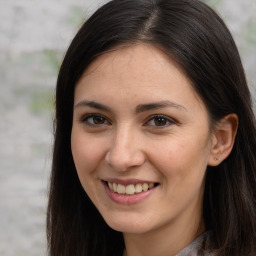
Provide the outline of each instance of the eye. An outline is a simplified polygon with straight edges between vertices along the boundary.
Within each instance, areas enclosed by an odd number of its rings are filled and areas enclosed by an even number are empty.
[[[88,114],[90,115],[85,115],[82,119],[81,121],[84,123],[85,123],[91,126],[97,126],[106,125],[104,124],[108,125],[109,123],[107,119],[103,116],[98,114]]]
[[[175,123],[176,122],[172,119],[164,115],[156,115],[152,117],[147,121],[146,125],[160,127],[160,128],[168,126]]]

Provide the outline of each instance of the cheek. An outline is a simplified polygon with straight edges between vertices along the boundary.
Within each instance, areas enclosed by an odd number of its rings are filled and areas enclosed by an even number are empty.
[[[74,133],[72,130],[71,141],[71,145],[72,153],[75,165],[79,176],[88,174],[94,172],[97,167],[97,166],[104,157],[104,149],[101,145],[105,145],[95,139],[92,140],[86,136],[85,136],[74,131]]]
[[[154,148],[154,152],[151,152],[152,157],[154,164],[157,168],[166,178],[177,179],[183,179],[188,176],[192,178],[194,176],[202,176],[205,171],[207,165],[208,155],[208,150],[205,141],[200,140],[199,138],[191,140],[183,138],[183,139],[178,138],[166,143],[160,147],[156,145]]]
[[[188,143],[190,141],[186,140],[186,143],[179,140],[176,144],[173,140],[172,144],[167,145],[161,149],[156,150],[157,154],[154,158],[154,164],[158,171],[161,175],[164,181],[162,187],[165,194],[172,206],[175,205],[176,209],[182,210],[185,207],[193,202],[197,204],[197,203],[203,199],[201,197],[204,186],[204,181],[205,171],[207,166],[206,155],[203,149],[203,143],[199,147],[197,139],[197,143],[194,142]]]

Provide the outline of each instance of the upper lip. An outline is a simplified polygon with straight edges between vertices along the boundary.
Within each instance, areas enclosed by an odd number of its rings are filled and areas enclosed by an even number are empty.
[[[137,185],[135,184],[152,183],[157,183],[156,181],[148,180],[132,179],[124,179],[110,178],[106,178],[108,179],[103,179],[103,181],[112,183],[121,184],[126,186],[132,184]]]

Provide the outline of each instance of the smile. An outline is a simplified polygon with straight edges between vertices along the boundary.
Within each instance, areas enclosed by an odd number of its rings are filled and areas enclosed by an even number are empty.
[[[133,179],[122,180],[116,179],[111,179],[107,180],[101,180],[107,194],[112,201],[118,204],[125,205],[131,205],[143,202],[146,198],[150,197],[150,195],[155,194],[158,190],[157,188],[159,187],[160,183],[150,181]]]
[[[138,194],[142,192],[145,192],[149,190],[158,185],[157,183],[145,183],[131,184],[125,185],[116,183],[108,182],[107,183],[107,184],[111,191],[112,191],[118,194],[127,195],[131,195]]]

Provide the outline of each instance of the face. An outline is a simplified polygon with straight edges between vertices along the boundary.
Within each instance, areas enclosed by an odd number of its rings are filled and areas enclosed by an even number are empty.
[[[191,223],[199,222],[201,218],[205,171],[211,154],[212,137],[210,133],[208,113],[202,101],[193,89],[191,83],[176,63],[160,50],[153,46],[142,44],[137,44],[120,48],[102,55],[95,60],[86,70],[75,88],[73,125],[71,139],[73,157],[80,181],[84,189],[110,227],[125,233],[141,234],[147,232],[152,232],[161,228],[170,228],[181,224],[187,229]]]

